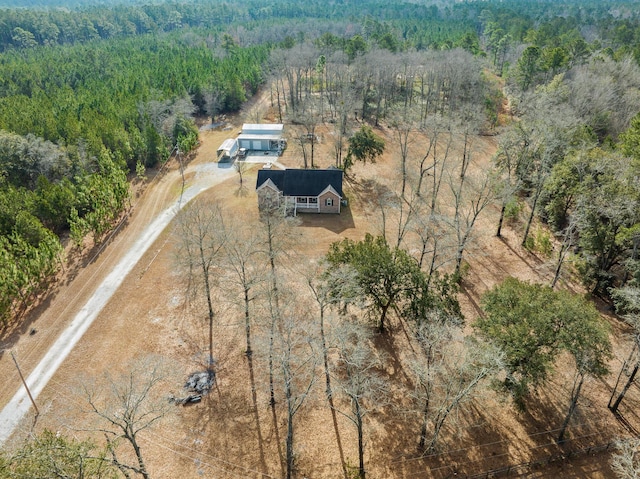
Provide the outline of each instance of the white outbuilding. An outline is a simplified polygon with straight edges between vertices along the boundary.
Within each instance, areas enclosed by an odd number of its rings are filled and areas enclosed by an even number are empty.
[[[237,139],[226,139],[220,146],[217,150],[217,161],[221,162],[230,161],[234,160],[238,154],[239,147]]]
[[[244,148],[248,150],[271,152],[281,152],[286,146],[286,141],[283,137],[284,128],[284,124],[244,124],[241,132],[237,138],[238,143],[240,148]]]

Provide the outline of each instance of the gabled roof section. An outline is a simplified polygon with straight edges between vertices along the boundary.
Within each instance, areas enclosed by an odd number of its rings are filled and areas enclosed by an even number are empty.
[[[269,180],[276,186],[278,190],[283,191],[284,189],[284,182],[285,170],[275,170],[260,169],[258,172],[256,187],[256,189],[260,188],[263,184]]]
[[[338,169],[287,169],[285,170],[259,170],[256,188],[258,188],[269,179],[272,181],[285,196],[318,196],[330,187],[342,198],[343,194],[342,186],[343,176],[343,171]]]

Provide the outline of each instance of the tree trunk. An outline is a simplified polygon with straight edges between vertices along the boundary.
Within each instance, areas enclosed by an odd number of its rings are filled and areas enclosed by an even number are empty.
[[[268,230],[268,238],[269,260],[272,279],[272,285],[273,303],[275,303],[275,310],[272,303],[270,335],[269,342],[269,378],[270,404],[274,408],[276,403],[275,396],[273,362],[273,354],[276,319],[279,314],[278,289],[274,256],[275,254],[273,243],[273,232],[271,223],[272,219],[268,218],[268,222],[267,226]]]
[[[320,330],[321,344],[323,355],[324,366],[326,382],[326,390],[327,398],[331,399],[332,393],[330,379],[330,374],[328,362],[328,358],[324,328],[324,307],[322,304],[320,307]]]
[[[364,450],[363,427],[363,419],[362,412],[360,406],[359,400],[352,398],[355,405],[356,421],[358,440],[359,471],[359,479],[365,479],[366,471],[365,473],[364,458]]]
[[[391,302],[389,301],[386,305],[382,306],[382,310],[381,315],[379,322],[379,331],[381,334],[385,332],[385,322],[387,313],[390,306],[391,306]]]
[[[290,382],[290,377],[286,382],[285,392],[288,406],[288,418],[286,444],[286,479],[291,479],[292,477],[294,466],[294,455],[293,442],[294,438],[293,421],[294,412],[293,414],[292,396]]]
[[[501,236],[501,231],[504,219],[506,209],[506,205],[507,204],[503,203],[500,214],[498,226],[496,233],[496,237],[500,238]]]
[[[142,475],[143,479],[149,479],[149,475],[146,469],[145,464],[142,457],[141,450],[136,440],[135,435],[129,435],[128,433],[127,437],[132,445],[133,446],[138,463],[139,469],[139,474]]]
[[[203,271],[205,287],[206,292],[208,309],[209,331],[209,355],[207,369],[212,372],[213,366],[213,327],[214,313],[212,303],[208,270],[204,265],[204,254],[201,247],[201,259],[203,262]]]
[[[550,286],[553,289],[560,277],[561,271],[564,261],[569,245],[562,245],[558,257],[556,268],[553,279]]]
[[[634,381],[636,375],[640,367],[640,363],[636,362],[633,370],[628,380],[620,394],[613,405],[609,407],[614,414],[617,413],[619,406],[627,391],[630,387]]]
[[[249,288],[245,287],[244,290],[245,319],[246,344],[247,345],[246,352],[246,356],[251,356],[252,352],[251,343],[251,336],[250,313],[249,305],[250,303],[249,292]]]
[[[424,450],[426,439],[428,422],[429,404],[429,397],[425,401],[425,405],[423,411],[423,419],[421,427],[419,445],[419,450]]]
[[[567,427],[574,412],[576,408],[579,397],[584,380],[584,375],[578,372],[579,380],[576,386],[574,381],[574,387],[572,393],[571,400],[568,412],[562,425],[558,438],[557,443],[564,443],[564,436]]]
[[[525,246],[527,241],[530,230],[531,225],[533,221],[537,205],[542,189],[543,182],[539,179],[540,183],[538,187],[537,187],[535,195],[533,199],[534,200],[531,208],[531,212],[528,219],[525,230],[524,236],[521,245]]]

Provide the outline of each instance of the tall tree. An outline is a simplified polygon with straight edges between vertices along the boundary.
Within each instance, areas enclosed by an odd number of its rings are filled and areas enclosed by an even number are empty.
[[[428,310],[437,306],[436,298],[430,293],[427,279],[414,258],[401,248],[391,248],[382,236],[374,237],[368,233],[363,240],[358,242],[348,239],[332,244],[326,257],[332,270],[349,264],[356,272],[356,280],[370,304],[370,312],[377,315],[376,322],[380,333],[385,332],[387,317],[390,309],[396,309],[403,315],[419,321]]]
[[[264,280],[265,265],[258,260],[259,252],[259,240],[254,228],[244,221],[230,219],[223,224],[226,230],[224,237],[229,239],[223,242],[224,254],[224,269],[231,273],[231,282],[236,288],[231,295],[237,300],[237,291],[241,291],[246,343],[246,356],[252,356],[252,305],[258,294],[258,287]]]
[[[575,363],[575,374],[571,392],[569,407],[558,436],[558,442],[563,442],[568,425],[577,407],[582,387],[586,379],[591,378],[600,379],[609,373],[608,362],[611,358],[610,327],[601,317],[594,305],[574,295],[572,298],[576,314],[581,314],[573,320],[573,324],[563,328],[561,332],[563,347],[571,356]]]
[[[360,325],[344,322],[335,333],[338,356],[334,371],[337,380],[336,391],[349,401],[349,408],[345,410],[335,408],[338,412],[352,422],[356,429],[357,435],[358,465],[358,477],[362,479],[366,478],[365,457],[365,420],[369,413],[385,405],[388,386],[378,372],[382,365],[381,359],[373,347],[368,329]]]
[[[638,353],[640,350],[640,289],[636,286],[626,286],[621,288],[617,288],[612,291],[612,297],[616,306],[616,310],[632,327],[632,338],[633,344],[632,351],[629,357],[623,364],[609,402],[608,407],[615,415],[627,392],[634,382],[640,368],[640,356]],[[618,386],[623,373],[627,375],[627,380],[619,393],[618,392]],[[613,398],[618,394],[615,400]]]
[[[314,346],[315,340],[310,316],[300,309],[300,303],[294,298],[289,298],[293,302],[285,306],[281,304],[281,315],[276,326],[275,331],[273,354],[280,376],[287,414],[287,431],[285,443],[286,447],[286,478],[291,479],[294,473],[295,463],[295,427],[294,423],[296,416],[310,394],[316,379],[315,371],[318,360]]]
[[[107,441],[107,449],[112,461],[125,477],[130,477],[130,473],[138,474],[145,479],[149,479],[150,475],[142,451],[141,436],[167,415],[170,406],[159,387],[171,376],[164,362],[158,358],[146,357],[133,362],[127,367],[128,371],[118,376],[113,376],[107,371],[101,381],[93,382],[87,379],[81,387],[91,412],[98,418],[98,424],[89,428],[103,433]],[[121,438],[132,447],[136,464],[130,464],[119,458],[117,449]]]
[[[461,411],[466,403],[472,400],[483,382],[499,371],[502,366],[502,355],[495,347],[479,342],[473,338],[456,338],[451,324],[436,324],[425,326],[419,332],[418,341],[425,356],[412,363],[412,370],[416,377],[416,397],[422,416],[422,420],[419,444],[420,449],[430,453],[436,450],[442,429],[453,416]]]
[[[602,365],[608,354],[608,337],[599,317],[591,304],[581,297],[565,291],[555,291],[548,287],[520,281],[514,278],[508,278],[483,295],[482,302],[485,315],[476,321],[475,328],[504,353],[506,374],[504,385],[519,406],[524,408],[524,401],[531,386],[536,387],[544,382],[552,370],[554,362],[560,352],[566,350],[573,354],[582,376],[589,374],[600,374]],[[573,403],[580,391],[576,388],[572,397]]]
[[[361,161],[365,163],[368,161],[374,163],[379,156],[384,152],[385,145],[384,140],[374,133],[370,126],[363,125],[355,134],[348,139],[349,145],[347,155],[344,160],[344,169],[346,173],[353,164],[354,160]]]
[[[209,340],[207,366],[209,370],[213,371],[214,364],[213,343],[213,333],[215,314],[214,285],[218,276],[216,272],[222,261],[223,249],[227,241],[221,207],[215,203],[195,202],[182,210],[178,218],[178,226],[176,233],[178,237],[177,262],[183,267],[188,279],[188,286],[193,291],[197,291],[198,287],[203,289],[207,305]]]

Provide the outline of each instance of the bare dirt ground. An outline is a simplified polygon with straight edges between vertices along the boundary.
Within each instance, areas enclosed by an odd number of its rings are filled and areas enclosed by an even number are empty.
[[[533,395],[526,413],[516,411],[507,400],[490,391],[474,402],[454,427],[445,428],[439,453],[424,457],[416,453],[418,426],[414,417],[388,405],[368,417],[366,452],[368,478],[464,477],[506,467],[503,477],[614,477],[608,465],[609,452],[598,447],[631,432],[610,414],[606,406],[623,359],[630,350],[623,325],[609,316],[614,329],[615,358],[608,378],[586,384],[579,408],[569,428],[570,441],[562,447],[555,444],[555,433],[562,421],[570,392],[572,370],[569,361],[561,361],[550,384]],[[77,426],[87,407],[75,392],[79,377],[100,377],[104,371],[117,372],[131,359],[149,354],[159,354],[173,362],[180,373],[171,392],[178,392],[183,378],[200,365],[206,338],[205,316],[198,303],[186,298],[184,282],[175,265],[175,236],[170,225],[145,254],[37,399],[41,413],[34,427],[33,414],[22,423],[13,440],[46,427],[82,437]],[[218,379],[215,390],[200,404],[175,408],[158,426],[140,436],[152,477],[280,478],[284,476],[284,407],[280,401],[274,414],[268,404],[264,364],[256,360],[251,369],[244,352],[243,328],[233,308],[220,304],[223,313],[215,331]],[[153,218],[180,195],[181,183],[178,165],[172,162],[135,193],[132,211],[124,226],[101,249],[85,252],[66,267],[59,285],[51,296],[30,314],[23,326],[3,337],[2,350],[14,349],[24,373],[28,374],[69,321]],[[536,282],[549,282],[552,272],[551,262],[521,249],[519,229],[507,227],[502,240],[493,236],[499,210],[496,205],[482,216],[460,297],[468,324],[479,314],[480,295],[508,275]],[[331,243],[346,237],[361,239],[365,232],[380,233],[380,214],[372,204],[371,180],[391,185],[397,175],[397,158],[390,133],[381,129],[376,132],[385,137],[389,150],[377,164],[357,165],[345,189],[350,204],[340,216],[301,216],[299,253],[313,258],[323,255]],[[321,392],[309,398],[296,419],[296,442],[298,477],[315,478],[348,477],[351,466],[357,463],[355,430],[345,418],[332,412]],[[229,212],[249,222],[258,218],[254,185],[257,166],[246,174],[242,189],[236,175],[200,196],[200,200],[218,200]],[[194,180],[196,168],[211,161],[220,142],[234,135],[241,123],[241,117],[227,119],[232,128],[203,131],[199,149],[187,168],[187,183]],[[378,339],[378,346],[391,354],[390,376],[402,376],[401,364],[410,349],[401,322],[394,321],[387,335]],[[19,386],[19,377],[7,352],[0,356],[0,375],[5,386],[0,391],[0,407],[7,403]],[[326,167],[333,163],[330,127],[321,127],[315,162]],[[479,137],[475,144],[474,168],[486,168],[495,147],[495,138]],[[637,414],[640,391],[631,390],[621,412],[633,428],[640,425]],[[300,149],[292,141],[279,162],[291,167],[302,167]],[[268,108],[266,97],[246,108],[245,118],[252,122]],[[562,286],[580,292],[579,286],[568,276]],[[534,467],[512,467],[537,461],[541,464]]]

